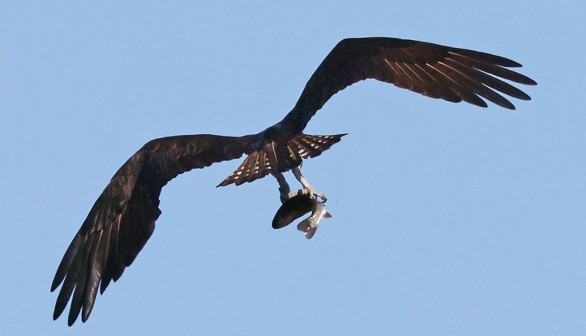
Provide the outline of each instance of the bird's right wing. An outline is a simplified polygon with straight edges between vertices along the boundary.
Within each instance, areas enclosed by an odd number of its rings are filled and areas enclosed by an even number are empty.
[[[498,77],[521,84],[536,85],[536,81],[506,68],[522,66],[516,62],[506,58],[482,52],[445,46],[431,43],[393,38],[372,37],[370,38],[350,38],[340,41],[325,58],[310,78],[292,111],[286,116],[284,121],[293,123],[298,131],[303,130],[310,119],[334,94],[352,84],[365,79],[374,79],[385,82],[434,98],[438,98],[453,102],[464,101],[482,107],[488,106],[482,97],[500,106],[514,110],[513,104],[496,91],[523,100],[530,100],[529,96],[520,90],[503,81]]]
[[[195,168],[204,168],[214,163],[238,158],[251,151],[255,140],[255,136],[229,137],[210,135],[192,135],[156,139],[147,143],[118,170],[97,200],[67,250],[58,268],[51,287],[51,292],[62,284],[55,307],[54,319],[58,318],[64,310],[73,295],[67,324],[72,325],[81,311],[83,322],[89,317],[95,301],[98,289],[102,294],[112,280],[117,281],[124,271],[134,260],[154,231],[155,222],[161,213],[158,206],[161,189],[169,181],[180,174]]]

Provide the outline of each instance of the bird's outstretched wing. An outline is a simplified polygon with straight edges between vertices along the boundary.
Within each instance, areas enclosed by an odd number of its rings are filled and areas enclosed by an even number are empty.
[[[535,85],[536,81],[506,68],[522,66],[518,63],[503,57],[481,52],[416,41],[391,38],[373,37],[371,38],[351,38],[340,41],[321,63],[307,83],[293,110],[286,116],[284,121],[293,123],[300,132],[311,118],[334,94],[352,84],[365,79],[374,79],[392,84],[434,98],[438,98],[453,102],[463,101],[482,107],[488,106],[482,98],[509,109],[514,109],[514,104],[495,91],[523,100],[531,100],[527,94],[498,78],[526,85]]]
[[[164,138],[153,140],[146,144],[118,170],[97,200],[67,250],[58,268],[51,287],[52,292],[62,283],[54,311],[54,319],[58,318],[65,309],[70,298],[73,295],[67,324],[72,325],[82,311],[82,321],[86,321],[90,314],[95,301],[98,288],[102,294],[111,281],[119,279],[126,267],[130,266],[153,232],[155,222],[161,213],[158,207],[161,189],[169,181],[181,173],[197,168],[204,168],[214,163],[238,158],[251,152],[255,141],[254,136],[232,137],[209,135],[190,135]]]

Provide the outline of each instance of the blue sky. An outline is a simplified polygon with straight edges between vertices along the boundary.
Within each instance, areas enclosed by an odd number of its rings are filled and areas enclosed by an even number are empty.
[[[583,105],[585,6],[582,1],[422,1],[417,2],[381,1],[299,1],[289,5],[255,1],[237,4],[214,2],[13,1],[0,4],[0,145],[2,149],[0,255],[3,275],[0,279],[0,324],[3,334],[155,335],[160,333],[215,335],[255,334],[263,335],[586,335],[586,116]],[[305,161],[303,172],[311,183],[329,196],[327,207],[334,217],[323,222],[315,238],[308,242],[293,226],[275,232],[269,224],[279,205],[277,184],[271,177],[238,187],[214,188],[242,162],[236,159],[182,175],[162,190],[161,215],[154,234],[133,265],[97,301],[89,321],[69,329],[63,317],[54,323],[51,318],[56,295],[48,289],[62,255],[92,205],[118,167],[149,139],[170,135],[207,133],[239,135],[257,132],[281,119],[293,106],[309,76],[334,45],[344,37],[385,36],[415,39],[490,52],[514,59],[524,65],[521,72],[535,79],[540,85],[522,88],[534,98],[531,102],[515,101],[516,112],[490,105],[489,109],[434,100],[374,81],[358,83],[333,97],[308,125],[308,134],[350,134],[321,157]]]

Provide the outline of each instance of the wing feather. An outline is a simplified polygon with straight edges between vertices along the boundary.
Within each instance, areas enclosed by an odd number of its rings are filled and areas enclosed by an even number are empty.
[[[514,109],[514,105],[503,97],[482,87],[489,86],[495,90],[519,99],[528,100],[529,96],[520,90],[496,78],[498,77],[521,84],[530,85],[537,84],[532,79],[507,68],[522,67],[519,63],[500,56],[466,49],[455,48],[431,43],[391,38],[374,37],[370,38],[351,38],[340,41],[325,58],[310,78],[291,112],[285,117],[284,122],[295,126],[291,129],[301,132],[313,116],[335,93],[361,80],[374,79],[392,84],[431,97],[453,102],[465,101],[478,106],[487,107],[486,103],[481,97],[509,109]]]
[[[217,162],[235,159],[251,152],[257,139],[255,135],[240,137],[227,137],[211,135],[193,135],[156,139],[146,144],[123,165],[116,173],[97,200],[67,250],[58,268],[51,286],[52,292],[61,285],[54,312],[54,320],[60,316],[71,298],[71,305],[68,317],[68,324],[72,325],[81,312],[83,323],[88,319],[94,305],[98,289],[102,294],[112,280],[119,280],[126,267],[131,265],[154,231],[155,222],[161,213],[159,209],[159,197],[162,187],[177,175],[195,168],[203,168]]]

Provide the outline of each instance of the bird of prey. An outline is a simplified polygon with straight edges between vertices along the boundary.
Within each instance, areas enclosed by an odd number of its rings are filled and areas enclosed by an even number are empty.
[[[303,130],[314,115],[334,94],[352,84],[365,79],[375,79],[431,97],[453,102],[463,101],[486,108],[485,99],[505,108],[514,109],[513,104],[500,93],[523,100],[529,100],[530,96],[503,80],[534,86],[536,81],[509,69],[522,66],[509,59],[487,53],[404,39],[375,37],[344,39],[335,46],[311,76],[293,109],[279,122],[256,134],[234,137],[214,135],[196,135],[176,136],[152,140],[135,153],[115,174],[95,203],[65,253],[52,282],[51,292],[61,285],[54,312],[54,320],[60,316],[71,298],[68,324],[72,325],[81,313],[84,323],[91,313],[98,289],[102,294],[112,280],[118,280],[126,268],[130,266],[153,232],[155,222],[161,213],[159,209],[159,197],[162,187],[177,175],[196,168],[203,168],[217,162],[235,159],[247,154],[246,160],[218,186],[251,182],[270,174],[278,180],[282,204],[294,197],[302,197],[301,201],[293,205],[294,216],[285,208],[286,220],[275,219],[279,226],[286,225],[298,215],[297,205],[302,213],[313,209],[312,220],[300,224],[299,229],[312,236],[320,219],[328,216],[322,206],[315,204],[325,202],[326,196],[310,186],[299,171],[303,160],[317,156],[339,141],[344,134],[320,136],[303,134]],[[283,173],[291,170],[303,187],[298,193],[291,192]]]

